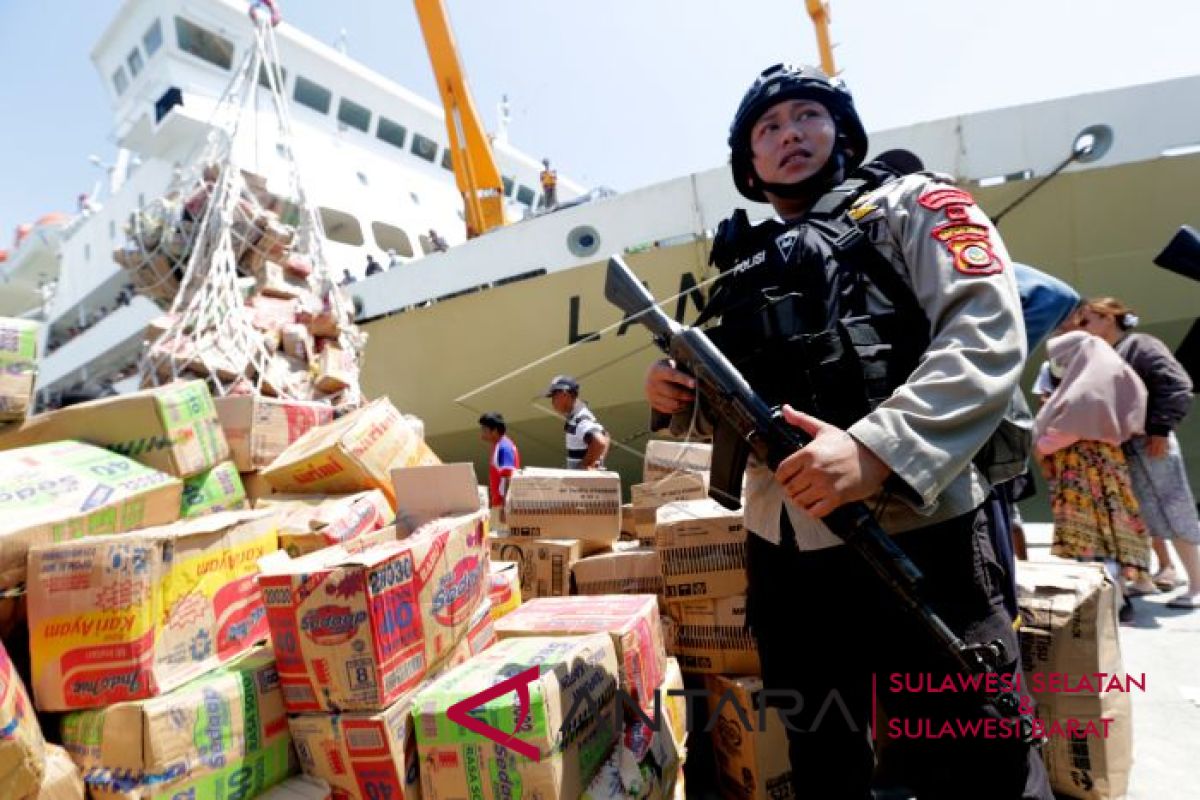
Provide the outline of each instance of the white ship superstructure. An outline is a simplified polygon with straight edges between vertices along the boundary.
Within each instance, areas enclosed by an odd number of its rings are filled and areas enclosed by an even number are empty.
[[[254,36],[245,3],[228,0],[126,0],[91,52],[111,102],[114,118],[112,136],[120,148],[110,162],[94,159],[106,172],[102,193],[81,199],[78,218],[38,225],[0,268],[0,314],[32,314],[46,321],[46,356],[41,366],[38,390],[47,396],[87,380],[104,380],[136,360],[144,328],[157,312],[149,301],[122,292],[129,281],[112,260],[112,251],[124,242],[124,226],[132,212],[164,193],[177,168],[190,162],[209,133],[212,112]],[[286,187],[288,147],[299,166],[308,197],[320,207],[333,274],[363,278],[368,253],[384,266],[397,268],[435,252],[432,230],[452,248],[466,239],[461,197],[455,185],[442,109],[285,23],[277,28],[284,91],[291,102],[293,139],[281,141],[266,89],[259,91],[257,116],[242,121],[235,154],[242,168],[267,176],[269,187]],[[539,181],[541,162],[498,139],[493,146],[504,178],[509,218],[519,219],[538,211],[544,202]],[[557,194],[561,203],[580,196],[582,187],[560,175]]]

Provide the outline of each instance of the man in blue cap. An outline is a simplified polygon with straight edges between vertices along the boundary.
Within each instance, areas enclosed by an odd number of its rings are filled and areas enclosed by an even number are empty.
[[[590,409],[579,397],[579,384],[572,376],[560,375],[553,379],[544,394],[551,402],[555,410],[565,418],[565,442],[567,454],[566,465],[568,469],[604,469],[603,460],[609,446],[609,437]]]

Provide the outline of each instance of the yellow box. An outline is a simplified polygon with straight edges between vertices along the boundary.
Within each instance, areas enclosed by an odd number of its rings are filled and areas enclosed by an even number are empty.
[[[34,687],[39,709],[49,711],[87,708],[160,695],[244,652],[268,634],[265,611],[255,581],[258,559],[278,549],[274,517],[265,511],[225,512],[171,525],[114,536],[89,537],[78,541],[34,547],[30,554],[29,619]]]

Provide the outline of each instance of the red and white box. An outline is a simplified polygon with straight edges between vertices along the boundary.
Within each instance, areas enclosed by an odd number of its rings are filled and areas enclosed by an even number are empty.
[[[346,546],[334,546],[295,559],[275,558],[263,563],[259,580],[287,708],[292,714],[310,711],[377,711],[387,708],[448,657],[466,635],[488,588],[488,554],[485,540],[486,510],[430,521],[404,540],[383,542],[354,553]]]

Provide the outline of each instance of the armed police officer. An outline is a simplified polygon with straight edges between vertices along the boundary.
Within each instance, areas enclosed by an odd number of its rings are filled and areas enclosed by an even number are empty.
[[[1017,736],[946,736],[942,723],[983,718],[982,700],[971,693],[931,694],[931,677],[948,675],[951,664],[875,576],[820,520],[840,505],[863,499],[925,576],[922,592],[931,607],[968,643],[1002,642],[1007,672],[1019,672],[1015,631],[1001,596],[1003,573],[989,538],[984,506],[990,488],[972,461],[1002,419],[1026,357],[1020,307],[1007,253],[993,226],[967,193],[928,173],[904,174],[904,158],[863,164],[868,147],[866,134],[845,85],[813,68],[776,65],[758,76],[736,111],[729,137],[734,181],[743,197],[772,205],[779,219],[751,226],[740,210],[720,227],[712,258],[722,273],[703,316],[720,322],[708,333],[768,404],[784,406],[784,418],[812,438],[773,472],[753,462],[745,475],[745,525],[748,532],[748,622],[758,642],[765,686],[789,723],[790,754],[797,797],[868,798],[875,768],[870,727],[876,697],[890,720],[880,732],[880,778],[913,789],[919,798],[1052,798],[1038,750]],[[675,433],[704,426],[704,409],[693,408],[695,381],[665,360],[648,370],[645,393],[655,411],[672,416]]]

